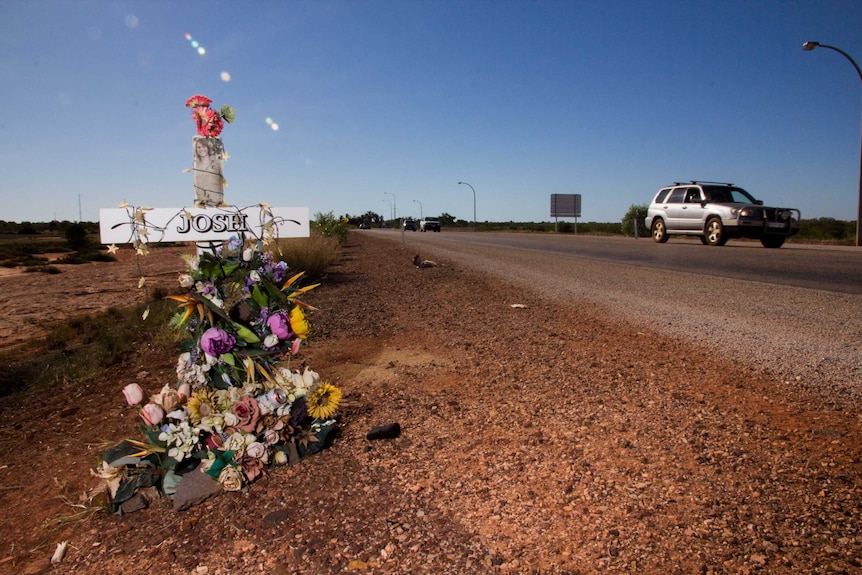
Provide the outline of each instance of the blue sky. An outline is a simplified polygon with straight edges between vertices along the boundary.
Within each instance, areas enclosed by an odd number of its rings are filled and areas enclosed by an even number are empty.
[[[236,109],[238,118],[221,134],[230,158],[225,164],[226,200],[237,205],[307,206],[314,212],[358,215],[370,210],[389,216],[394,198],[399,216],[450,214],[467,221],[473,218],[473,195],[464,180],[476,189],[478,221],[550,221],[550,194],[582,194],[582,221],[619,221],[632,204],[647,203],[658,188],[676,180],[703,179],[737,183],[768,203],[800,208],[804,216],[855,220],[858,195],[862,83],[849,62],[831,50],[802,51],[806,39],[837,46],[862,63],[862,2],[857,0],[593,1],[280,1],[254,2],[1,0],[0,9],[0,221],[98,220],[98,209],[127,203],[163,207],[191,206],[194,196],[191,173],[193,124],[184,100],[197,92]],[[203,56],[192,47],[186,33],[207,50]]]

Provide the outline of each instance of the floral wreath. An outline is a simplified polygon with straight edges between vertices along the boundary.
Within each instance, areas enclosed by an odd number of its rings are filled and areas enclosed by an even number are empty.
[[[138,406],[146,441],[127,439],[105,454],[95,474],[106,481],[113,511],[122,514],[122,505],[141,487],[156,486],[169,495],[175,494],[185,474],[203,472],[228,491],[239,490],[262,475],[270,465],[292,463],[323,448],[336,422],[334,418],[341,399],[341,391],[311,370],[293,371],[281,364],[297,354],[310,329],[304,309],[315,309],[298,298],[320,284],[297,287],[303,272],[289,276],[286,263],[275,261],[260,241],[247,242],[235,236],[221,250],[188,257],[188,272],[179,276],[179,285],[189,290],[187,294],[167,296],[181,307],[170,323],[187,334],[176,365],[177,385],[166,385],[144,402],[145,392],[137,382],[126,385],[123,392],[128,405]]]

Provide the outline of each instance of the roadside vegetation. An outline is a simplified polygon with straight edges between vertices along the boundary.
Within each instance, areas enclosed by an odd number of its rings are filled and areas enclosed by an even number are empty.
[[[124,308],[112,308],[100,313],[79,316],[53,325],[46,336],[0,352],[0,396],[31,390],[48,389],[60,383],[83,383],[113,365],[118,364],[140,347],[171,349],[176,346],[178,334],[169,325],[170,319],[177,311],[176,302],[165,300],[165,290],[155,290],[150,296],[150,301]],[[325,271],[339,260],[341,246],[347,234],[347,223],[329,214],[316,214],[309,238],[279,240],[278,247],[283,259],[293,270],[306,271],[306,282],[325,280]],[[28,241],[8,236],[0,238],[0,259],[9,260],[19,253],[27,253],[23,245],[39,243],[38,253],[55,253],[61,249],[70,250],[69,242],[58,238]],[[149,310],[146,321],[142,319],[145,308]]]

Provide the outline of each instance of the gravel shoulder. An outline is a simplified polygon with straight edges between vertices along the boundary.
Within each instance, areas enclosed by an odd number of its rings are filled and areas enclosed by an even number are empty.
[[[119,390],[133,380],[151,386],[171,381],[176,353],[141,344],[139,354],[79,390],[59,384],[55,394],[0,398],[0,435],[9,455],[0,467],[0,533],[4,534],[0,573],[44,573],[56,542],[69,541],[68,554],[55,573],[278,574],[382,573],[393,574],[760,573],[862,573],[862,424],[854,398],[787,381],[728,356],[717,356],[689,338],[669,337],[654,325],[633,323],[593,300],[595,289],[583,284],[562,299],[505,267],[493,271],[436,247],[421,251],[439,265],[421,270],[410,264],[417,247],[352,231],[340,263],[313,296],[312,331],[297,368],[307,364],[345,391],[339,434],[330,448],[291,467],[274,468],[244,493],[223,494],[181,514],[162,501],[145,510],[120,517],[99,512],[68,518],[81,510],[66,504],[94,484],[88,473],[103,439],[125,437],[134,431],[136,414],[124,405]],[[372,426],[399,421],[403,433],[396,439],[369,442],[364,436]],[[603,280],[624,275],[603,273]]]
[[[435,257],[443,257],[538,293],[556,302],[575,301],[592,304],[602,313],[635,326],[689,342],[721,357],[729,357],[769,376],[776,377],[793,387],[805,386],[829,396],[862,399],[862,296],[663,270],[583,259],[575,252],[565,255],[461,244],[454,250],[436,238],[423,237],[406,245]],[[382,238],[399,241],[395,234],[377,234]]]

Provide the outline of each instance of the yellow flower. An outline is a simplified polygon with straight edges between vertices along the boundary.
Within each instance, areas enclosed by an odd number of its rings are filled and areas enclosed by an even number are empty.
[[[210,416],[217,411],[214,405],[214,400],[207,389],[201,389],[194,392],[187,402],[187,408],[190,420],[196,425],[200,423],[202,418]]]
[[[324,383],[319,386],[307,400],[308,408],[308,412],[311,417],[322,420],[330,418],[336,411],[342,396],[341,391],[336,387],[329,383]]]
[[[294,306],[289,313],[289,320],[292,330],[297,337],[304,340],[307,336],[309,331],[309,324],[303,310],[298,306]]]

